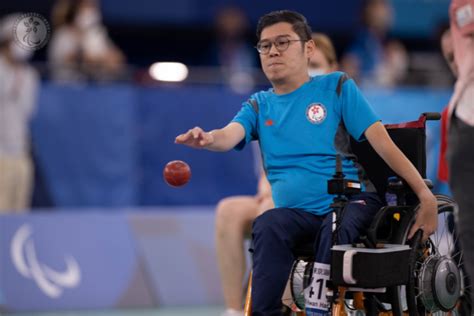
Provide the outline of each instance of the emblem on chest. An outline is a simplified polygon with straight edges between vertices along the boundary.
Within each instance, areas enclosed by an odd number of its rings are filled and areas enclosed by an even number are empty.
[[[306,116],[309,122],[313,124],[321,124],[325,119],[327,115],[327,111],[323,104],[319,103],[312,103],[307,107],[306,112]]]

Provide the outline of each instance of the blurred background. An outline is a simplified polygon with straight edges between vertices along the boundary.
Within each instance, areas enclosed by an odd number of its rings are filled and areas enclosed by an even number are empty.
[[[22,185],[10,195],[22,195],[21,202],[0,204],[0,308],[1,314],[110,309],[119,314],[122,308],[137,308],[174,315],[170,308],[180,307],[184,313],[216,315],[223,302],[215,260],[214,239],[214,209],[219,200],[229,195],[256,194],[258,164],[250,147],[241,152],[215,153],[191,150],[174,144],[175,136],[195,126],[211,129],[227,124],[253,92],[270,87],[260,69],[256,45],[255,27],[259,17],[272,10],[287,9],[299,11],[306,16],[313,31],[327,34],[333,41],[340,67],[354,78],[385,123],[416,120],[422,112],[440,112],[450,99],[454,78],[440,50],[441,33],[447,28],[449,0],[294,1],[142,0],[18,0],[0,2],[0,168],[0,189],[7,185],[8,170],[20,169]],[[428,175],[435,184],[435,192],[449,194],[446,186],[436,180],[440,133],[439,122],[429,122],[427,131]],[[175,159],[185,160],[192,168],[191,182],[178,190],[165,184],[162,175],[165,163]],[[41,48],[19,50],[13,27],[19,20],[29,33],[41,28],[45,31]]]

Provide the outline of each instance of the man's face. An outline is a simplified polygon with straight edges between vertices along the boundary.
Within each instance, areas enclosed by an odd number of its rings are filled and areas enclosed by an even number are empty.
[[[454,59],[454,51],[451,33],[449,32],[445,32],[442,37],[441,42],[441,46],[443,55],[451,70],[454,76],[457,77],[458,73],[457,70],[457,66]]]
[[[263,71],[269,80],[274,83],[291,80],[293,78],[307,74],[308,62],[313,53],[314,43],[311,41],[304,43],[300,41],[301,39],[293,30],[291,24],[285,22],[281,22],[264,28],[261,34],[260,43],[264,45],[271,45],[270,51],[266,54],[260,54],[260,58]],[[286,39],[290,40],[287,50],[279,51],[274,43]]]

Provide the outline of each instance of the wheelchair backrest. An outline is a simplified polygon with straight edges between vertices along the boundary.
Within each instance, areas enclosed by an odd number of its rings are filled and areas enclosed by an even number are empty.
[[[385,125],[390,136],[394,142],[413,164],[423,178],[426,178],[426,141],[425,124],[426,118],[423,114],[418,121],[399,124],[395,124]],[[371,146],[368,141],[359,142],[351,138],[351,146],[352,150],[357,157],[358,163],[362,165],[369,179],[374,185],[379,195],[383,198],[387,190],[388,178],[397,175],[380,157]]]

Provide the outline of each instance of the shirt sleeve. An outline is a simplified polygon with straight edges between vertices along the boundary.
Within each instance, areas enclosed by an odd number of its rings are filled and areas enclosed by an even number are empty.
[[[237,114],[232,121],[240,124],[244,127],[245,133],[245,138],[238,144],[234,148],[237,150],[242,150],[245,146],[245,145],[254,140],[258,140],[257,124],[258,114],[248,101],[243,103],[241,110]]]
[[[366,129],[376,122],[381,121],[352,79],[348,79],[342,84],[341,105],[341,113],[346,128],[350,134],[355,140],[360,141],[365,139],[364,133]]]

